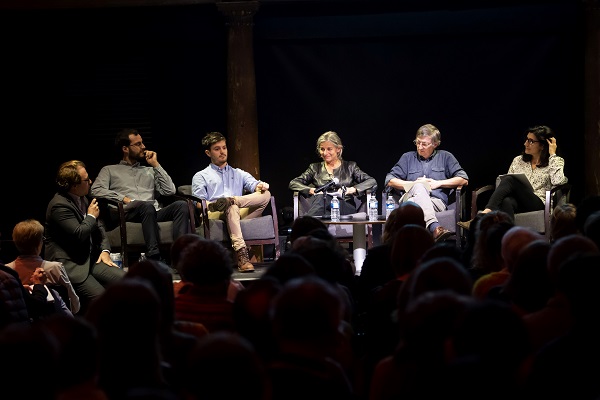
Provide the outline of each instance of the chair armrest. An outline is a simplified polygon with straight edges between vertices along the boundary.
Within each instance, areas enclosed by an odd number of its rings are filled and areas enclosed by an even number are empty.
[[[294,191],[293,194],[293,218],[294,220],[298,218],[299,214],[299,193],[298,191]]]
[[[568,203],[570,196],[571,184],[565,183],[567,184],[557,185],[546,191],[545,205],[544,212],[544,223],[546,236],[549,240],[550,236],[550,222],[553,211],[555,207],[561,204]]]
[[[471,207],[471,219],[475,218],[477,214],[478,211],[477,206],[477,198],[483,194],[489,191],[493,191],[495,189],[495,185],[487,185],[477,189],[472,192]]]

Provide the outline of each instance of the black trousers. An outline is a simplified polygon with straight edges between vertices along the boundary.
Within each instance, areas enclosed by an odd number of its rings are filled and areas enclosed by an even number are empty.
[[[158,222],[173,221],[173,240],[182,235],[190,232],[189,215],[187,202],[183,200],[178,200],[156,211],[152,202],[148,201],[135,201],[127,205],[125,214],[127,221],[136,222],[141,222],[143,234],[146,245],[146,255],[151,256],[159,254],[159,231]]]
[[[491,196],[485,208],[493,210],[500,210],[506,212],[514,220],[515,213],[520,213],[540,210],[544,210],[545,203],[536,195],[528,187],[518,180],[511,176],[507,176],[498,185]]]

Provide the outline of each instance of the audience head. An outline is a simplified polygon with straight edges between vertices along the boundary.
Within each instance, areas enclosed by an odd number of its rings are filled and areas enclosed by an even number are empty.
[[[510,273],[513,269],[520,251],[529,243],[536,240],[544,240],[543,236],[529,228],[520,226],[515,226],[511,228],[503,235],[501,243],[501,253],[504,265]]]
[[[271,317],[273,330],[276,340],[280,346],[284,343],[308,343],[325,351],[332,350],[338,342],[340,333],[339,329],[343,319],[344,309],[343,302],[338,291],[320,277],[310,275],[291,280],[285,284],[281,292],[274,298],[271,310]]]
[[[544,307],[554,291],[554,286],[547,269],[547,258],[551,246],[549,242],[545,240],[536,240],[525,245],[518,255],[513,270],[504,285],[503,291],[508,297],[512,304],[516,306],[521,312],[528,313],[537,311]]]
[[[597,320],[597,316],[600,310],[600,298],[597,288],[597,283],[600,279],[600,255],[597,251],[596,253],[578,253],[568,258],[561,266],[559,272],[560,287],[568,300],[574,317],[576,326],[582,329],[581,331],[596,338],[600,328]]]
[[[583,234],[587,237],[591,239],[600,248],[600,211],[596,211],[589,215],[589,216],[586,220],[584,226]]]
[[[276,260],[270,264],[264,272],[263,277],[271,277],[278,280],[282,284],[284,284],[291,279],[311,274],[315,274],[316,272],[313,266],[301,254],[291,251],[289,251],[284,253]]]
[[[453,336],[448,346],[450,357],[447,369],[438,388],[444,394],[456,392],[462,394],[461,398],[473,399],[480,398],[502,399],[516,397],[522,389],[521,382],[523,369],[527,364],[532,352],[528,332],[522,319],[508,304],[491,300],[472,301],[466,306],[464,314],[458,318]],[[472,384],[465,390],[464,379],[467,375]]]
[[[155,387],[165,383],[161,362],[163,358],[160,345],[161,319],[160,299],[148,281],[137,278],[119,280],[106,287],[104,292],[91,303],[85,317],[96,329],[98,335],[99,355],[99,384],[111,398],[116,395],[126,393],[130,390],[148,387]]]
[[[398,349],[406,354],[407,351],[415,357],[418,362],[442,362],[446,344],[454,331],[454,327],[459,317],[463,314],[467,304],[473,301],[472,296],[458,293],[450,289],[442,289],[444,290],[426,291],[415,297],[407,306],[403,318],[401,328],[401,340]]]
[[[125,278],[136,278],[143,279],[150,283],[160,299],[162,320],[164,327],[170,329],[174,321],[174,294],[173,279],[168,266],[162,262],[155,260],[148,259],[131,264]]]
[[[29,219],[18,222],[13,229],[12,236],[13,242],[20,255],[39,255],[43,246],[44,228],[40,222],[34,219]]]
[[[306,259],[315,270],[316,275],[331,283],[340,283],[346,281],[346,276],[348,272],[346,255],[339,247],[338,243],[333,239],[327,240],[311,236],[304,236],[294,241],[292,250]]]
[[[579,233],[583,233],[586,220],[593,213],[600,210],[600,195],[589,195],[584,198],[577,206],[576,221],[577,228]]]
[[[568,235],[577,233],[578,231],[576,223],[576,208],[574,204],[570,203],[562,204],[555,207],[552,213],[550,223],[550,241],[554,241],[560,238]]]
[[[0,330],[0,352],[2,360],[0,364],[0,375],[5,386],[3,398],[32,398],[44,400],[56,400],[58,382],[60,378],[59,363],[59,346],[56,340],[43,324],[26,325],[13,323]],[[5,392],[12,389],[12,393]]]
[[[446,257],[451,258],[456,261],[462,264],[462,251],[457,247],[455,243],[447,241],[445,242],[437,242],[425,252],[419,261],[421,263],[434,259],[442,257]]]
[[[577,234],[571,234],[559,239],[553,243],[548,253],[547,264],[548,273],[550,278],[556,287],[559,282],[559,271],[563,263],[570,257],[576,254],[585,253],[599,253],[599,248],[590,238]]]
[[[424,255],[426,251],[434,245],[434,240],[431,233],[424,226],[413,224],[407,224],[398,230],[392,243],[392,247],[390,259],[392,266],[397,277],[411,273],[418,263],[419,259]]]
[[[409,286],[410,298],[414,299],[422,294],[426,292],[444,290],[452,290],[459,294],[466,295],[471,295],[473,282],[471,277],[459,261],[453,258],[447,257],[439,257],[420,263],[414,270],[411,276]]]
[[[255,400],[264,400],[268,391],[266,373],[263,364],[250,342],[241,336],[230,332],[214,332],[199,339],[196,345],[189,354],[185,375],[183,392],[195,399],[218,399],[225,398]],[[236,382],[231,382],[233,377]]]
[[[282,290],[283,286],[278,280],[271,276],[263,275],[263,276],[247,285],[246,289],[240,292],[234,301],[233,310],[233,315],[236,331],[251,342],[260,355],[267,358],[273,354],[273,341],[271,329],[270,310],[274,299]]]
[[[291,228],[290,239],[292,246],[297,238],[308,235],[312,231],[316,229],[323,229],[327,230],[327,226],[320,220],[312,216],[304,215],[305,216],[300,216],[294,220]]]
[[[409,201],[400,203],[398,207],[394,209],[386,221],[384,226],[384,230],[382,236],[382,243],[391,243],[393,237],[402,226],[409,224],[421,225],[421,226],[425,227],[425,222],[422,208],[416,203],[412,201]]]
[[[178,266],[181,256],[188,245],[203,238],[197,234],[191,233],[186,233],[176,238],[173,242],[170,249],[170,253],[171,265],[180,273]]]
[[[183,280],[199,285],[212,285],[230,281],[233,272],[233,261],[230,253],[221,242],[201,238],[187,246],[182,253],[178,262],[179,272]]]
[[[62,314],[55,314],[44,320],[43,324],[57,341],[58,349],[58,363],[57,368],[61,374],[58,380],[59,390],[65,390],[81,384],[93,382],[97,379],[98,371],[98,356],[97,333],[93,325],[85,319],[80,317],[73,318]]]

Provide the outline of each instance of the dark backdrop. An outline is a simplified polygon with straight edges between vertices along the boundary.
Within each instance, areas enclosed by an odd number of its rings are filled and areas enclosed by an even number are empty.
[[[261,178],[270,183],[280,210],[293,204],[287,183],[318,158],[314,150],[317,137],[328,129],[338,132],[345,144],[344,158],[356,161],[382,185],[385,175],[403,152],[414,149],[411,142],[419,125],[431,122],[442,131],[442,148],[454,153],[470,176],[470,189],[493,182],[496,175],[506,172],[512,158],[522,151],[526,127],[544,123],[557,131],[559,153],[566,158],[566,174],[575,187],[572,200],[577,203],[583,192],[583,46],[581,5],[571,0],[499,7],[376,9],[361,8],[346,12],[340,7],[321,8],[316,5],[299,9],[261,4],[254,26]],[[189,183],[193,174],[209,162],[200,147],[200,139],[207,130],[226,131],[226,23],[214,5],[176,7],[150,7],[80,10],[3,11],[0,15],[0,32],[3,38],[0,99],[3,107],[1,156],[3,161],[0,231],[7,240],[15,223],[29,216],[43,221],[47,202],[54,193],[53,177],[60,162],[75,158],[86,162],[92,179],[104,164],[117,162],[111,143],[116,131],[125,126],[140,129],[148,146],[158,151],[159,160],[179,185]]]

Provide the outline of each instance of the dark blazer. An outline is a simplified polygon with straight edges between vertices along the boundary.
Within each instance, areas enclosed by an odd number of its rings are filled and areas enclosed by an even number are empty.
[[[47,206],[45,233],[46,237],[44,259],[62,262],[72,283],[82,283],[90,273],[90,261],[96,259],[102,250],[110,250],[110,244],[104,228],[101,221],[89,215],[83,216],[77,205],[69,194],[59,192],[54,195]],[[89,204],[89,200],[85,198],[86,208]]]

